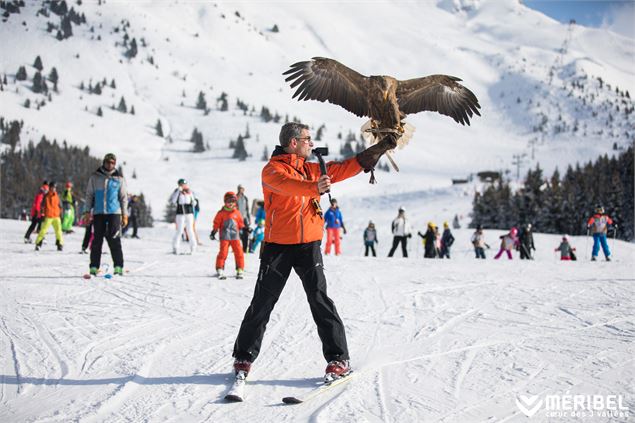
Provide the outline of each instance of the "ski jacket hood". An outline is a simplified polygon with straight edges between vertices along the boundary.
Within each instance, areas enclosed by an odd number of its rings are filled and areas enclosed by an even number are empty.
[[[317,183],[320,176],[320,168],[318,163],[308,163],[304,158],[294,154],[286,153],[281,146],[276,146],[271,158],[262,170],[262,184],[265,203],[266,221],[265,228],[265,241],[269,243],[288,244],[307,243],[323,239],[324,220],[319,203],[320,199]],[[357,175],[362,169],[355,157],[341,162],[331,161],[326,164],[328,174],[332,183],[338,182]]]

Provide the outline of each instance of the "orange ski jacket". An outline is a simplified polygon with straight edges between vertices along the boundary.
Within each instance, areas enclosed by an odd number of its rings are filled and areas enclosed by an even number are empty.
[[[229,209],[224,207],[216,213],[213,223],[213,230],[219,232],[219,240],[236,240],[240,239],[240,231],[244,226],[243,218],[237,208]]]
[[[291,154],[286,153],[282,147],[277,146],[271,158],[262,170],[262,183],[265,202],[266,221],[265,226],[265,242],[281,244],[296,244],[312,242],[323,239],[324,219],[319,208],[320,196],[317,185],[320,174],[319,163],[307,163],[304,158]],[[357,175],[362,169],[355,157],[341,162],[332,161],[326,164],[328,173],[332,183],[338,182]]]
[[[58,193],[53,191],[49,191],[44,197],[43,208],[43,214],[45,218],[52,218],[61,217],[61,213],[60,200]]]

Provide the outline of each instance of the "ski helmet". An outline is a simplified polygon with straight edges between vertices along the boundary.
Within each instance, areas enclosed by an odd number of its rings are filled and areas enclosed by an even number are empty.
[[[405,212],[405,209],[402,205],[398,210],[400,213]]]
[[[512,227],[510,231],[510,232],[514,237],[518,232],[518,231],[516,227]]]
[[[226,192],[224,196],[224,201],[227,202],[228,200],[237,201],[237,198],[235,193],[230,191],[228,192]]]
[[[482,224],[477,224],[476,228],[477,230],[481,230],[483,229]]]
[[[66,188],[72,188],[73,186],[72,182],[71,181],[67,181],[65,185]]]
[[[184,178],[180,178],[177,183],[178,185],[182,185],[187,184],[187,182]]]
[[[600,213],[601,214],[605,212],[605,211],[602,205],[597,205],[595,209],[596,214],[597,213]]]

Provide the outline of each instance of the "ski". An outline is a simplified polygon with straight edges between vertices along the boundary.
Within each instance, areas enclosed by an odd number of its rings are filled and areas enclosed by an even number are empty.
[[[246,377],[244,372],[239,372],[236,376],[234,381],[232,385],[227,393],[224,398],[226,402],[242,402],[244,399],[244,390],[246,382]]]
[[[298,404],[306,402],[328,391],[332,388],[339,386],[351,380],[353,373],[352,371],[346,375],[327,383],[321,385],[308,392],[302,396],[296,397],[286,397],[282,398],[282,402],[289,405]]]

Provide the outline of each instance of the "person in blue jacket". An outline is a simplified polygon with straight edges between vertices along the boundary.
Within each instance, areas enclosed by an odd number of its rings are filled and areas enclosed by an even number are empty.
[[[102,164],[90,177],[87,185],[86,198],[87,209],[92,210],[94,237],[92,243],[90,258],[90,275],[96,275],[100,266],[103,239],[106,238],[114,264],[114,274],[123,275],[124,258],[121,246],[121,228],[128,225],[128,197],[125,179],[116,168],[116,155],[109,153],[104,156]]]
[[[324,215],[327,232],[327,240],[325,248],[325,254],[329,256],[331,249],[331,245],[334,244],[335,248],[335,255],[341,255],[341,245],[340,241],[341,237],[340,230],[346,235],[346,229],[344,225],[342,215],[336,199],[331,199],[331,206]]]

